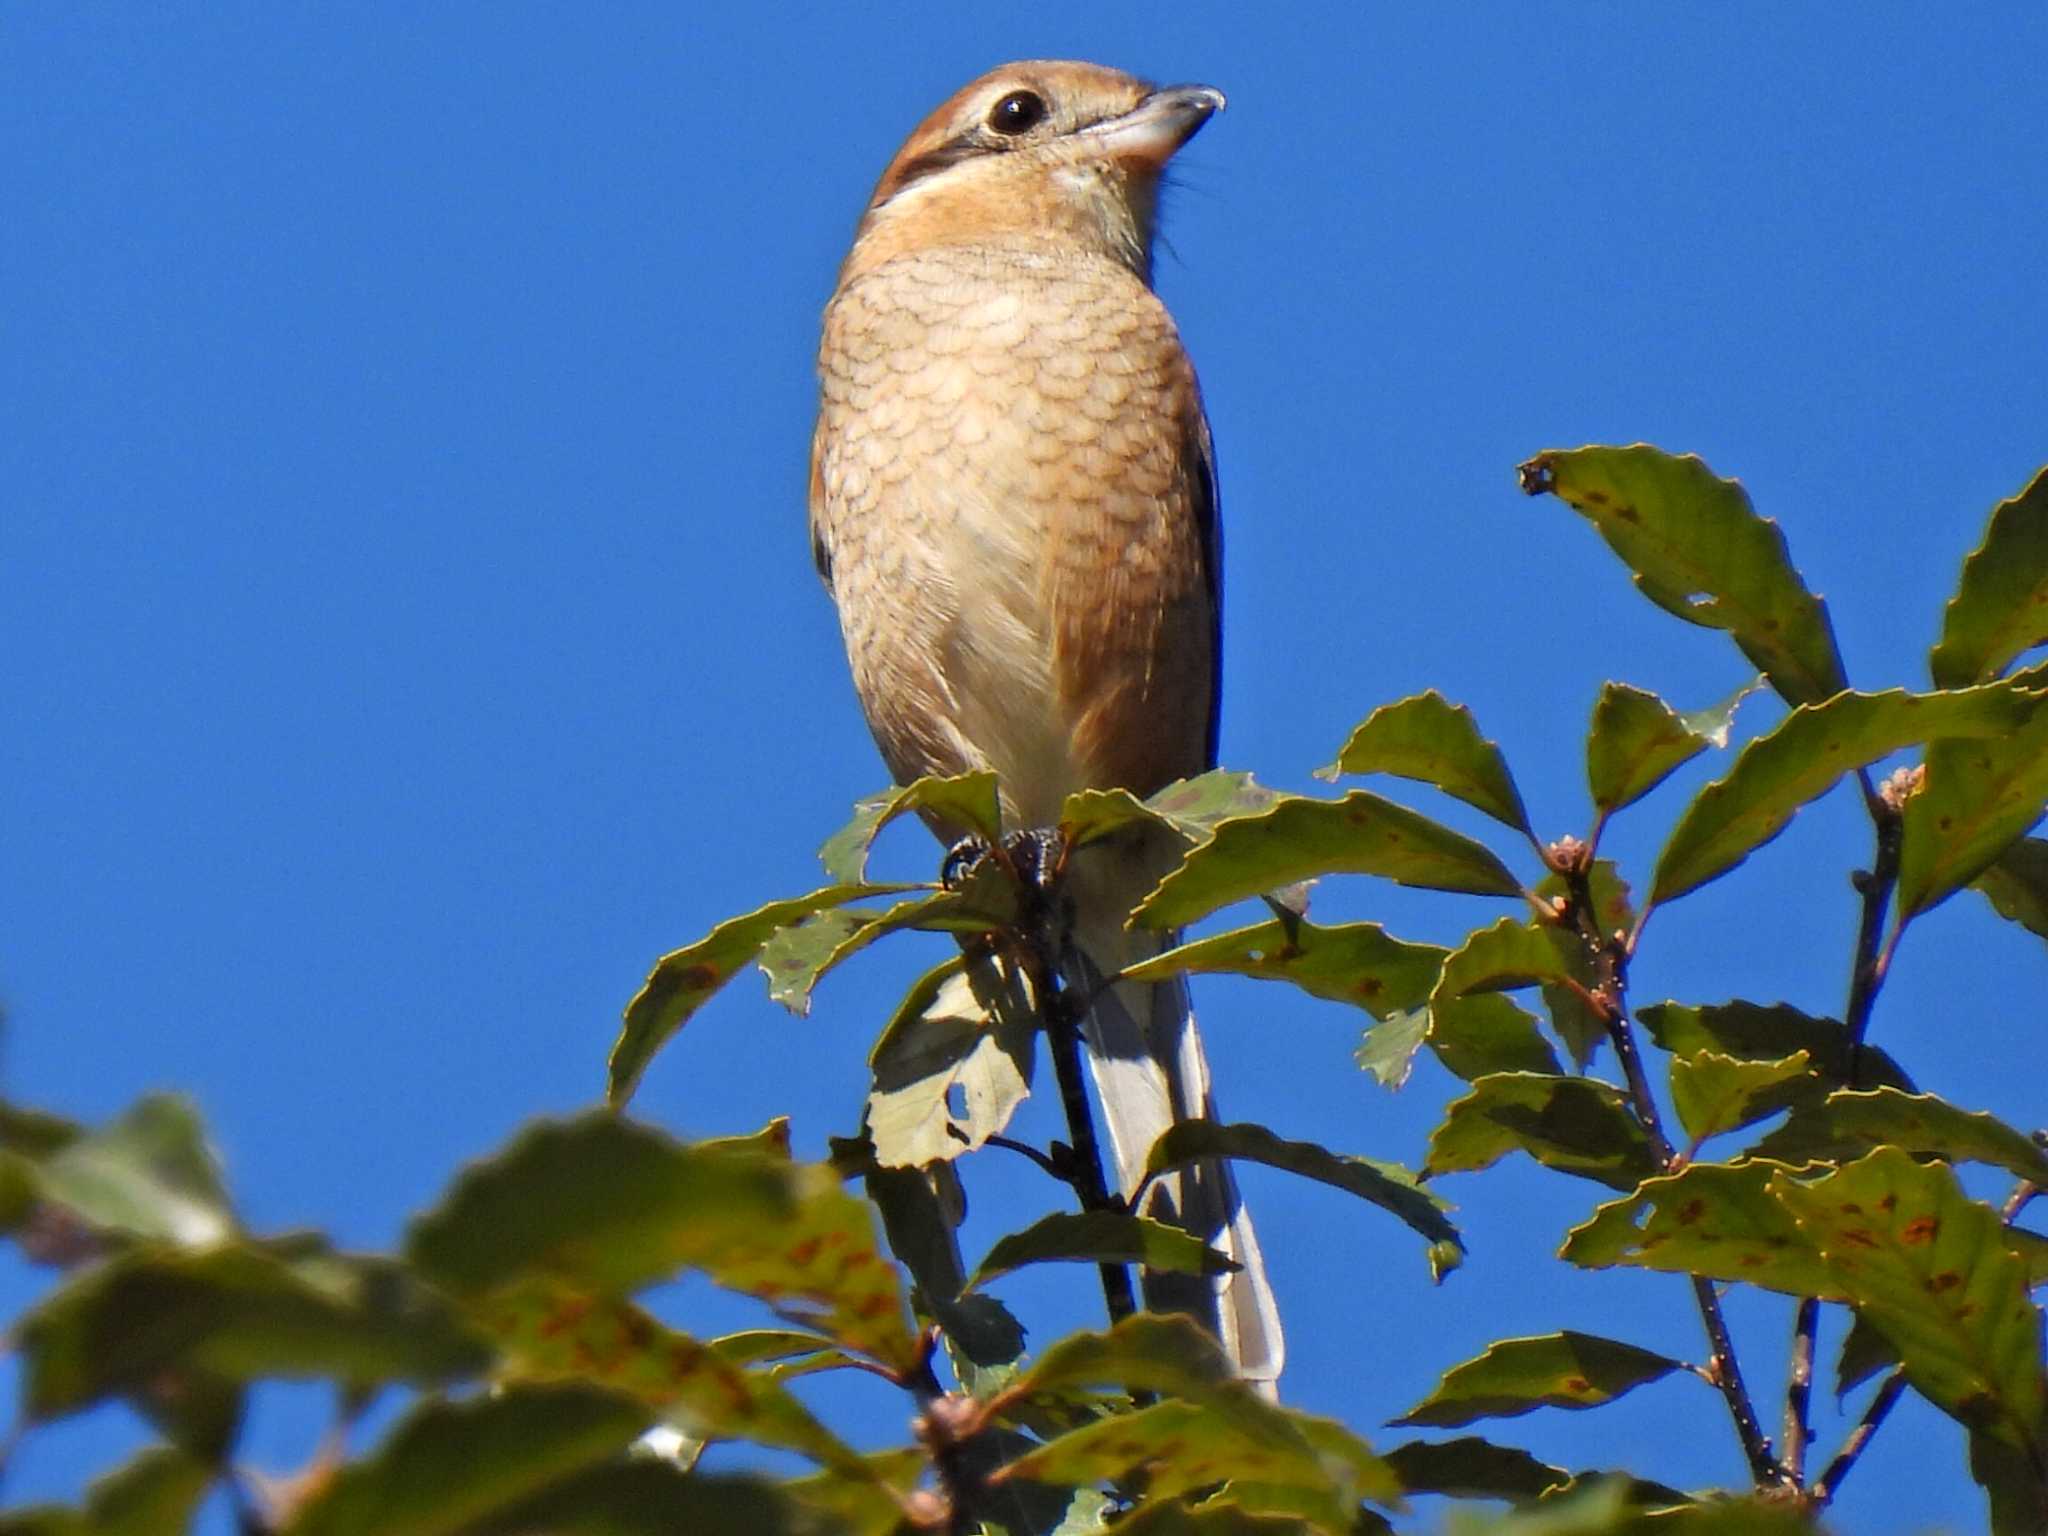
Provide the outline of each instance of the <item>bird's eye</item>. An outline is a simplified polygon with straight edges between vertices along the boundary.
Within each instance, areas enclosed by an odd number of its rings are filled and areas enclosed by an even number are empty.
[[[1019,90],[1006,95],[997,102],[991,111],[988,120],[990,128],[1001,135],[1014,136],[1023,134],[1044,120],[1048,111],[1045,101],[1037,93],[1027,90]]]

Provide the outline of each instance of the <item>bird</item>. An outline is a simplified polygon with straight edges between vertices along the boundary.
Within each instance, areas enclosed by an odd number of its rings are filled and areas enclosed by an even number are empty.
[[[1151,278],[1160,185],[1168,161],[1225,103],[1212,86],[1152,84],[1116,69],[1072,60],[1006,63],[959,88],[913,130],[875,185],[825,310],[819,353],[820,402],[810,464],[809,511],[813,559],[836,605],[859,704],[895,781],[994,769],[1006,827],[1051,828],[1070,792],[1118,787],[1143,796],[1215,766],[1220,689],[1220,534],[1212,440],[1195,371]],[[1127,916],[1181,854],[1153,829],[1075,850],[1060,886],[1071,920],[1061,973],[1087,1005],[1082,1034],[1121,1196],[1139,1191],[1152,1142],[1175,1122],[1216,1112],[1185,981],[1104,983],[1177,939],[1129,929]],[[1152,1181],[1142,1212],[1191,1230],[1239,1266],[1214,1280],[1141,1271],[1147,1306],[1191,1313],[1217,1337],[1240,1375],[1271,1397],[1285,1357],[1280,1321],[1261,1249],[1228,1164],[1219,1160]]]

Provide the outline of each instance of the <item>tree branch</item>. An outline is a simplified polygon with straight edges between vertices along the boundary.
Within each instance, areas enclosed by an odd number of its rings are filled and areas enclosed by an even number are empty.
[[[1825,1508],[1839,1490],[1840,1484],[1854,1465],[1878,1427],[1892,1410],[1906,1385],[1904,1371],[1900,1369],[1892,1373],[1881,1386],[1859,1423],[1846,1438],[1840,1451],[1813,1486],[1808,1501],[1814,1509]]]

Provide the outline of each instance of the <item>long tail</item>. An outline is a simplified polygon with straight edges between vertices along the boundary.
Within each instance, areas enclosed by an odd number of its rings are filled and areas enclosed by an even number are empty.
[[[1128,1200],[1143,1179],[1146,1155],[1157,1137],[1178,1120],[1216,1117],[1209,1073],[1183,977],[1157,984],[1121,983],[1105,988],[1101,979],[1174,943],[1173,938],[1126,930],[1125,918],[1153,883],[1152,861],[1106,847],[1077,856],[1066,887],[1075,911],[1067,964],[1067,983],[1093,999],[1084,1023],[1084,1038],[1118,1185]],[[1240,1269],[1216,1278],[1140,1272],[1147,1307],[1192,1314],[1215,1334],[1242,1376],[1272,1397],[1285,1358],[1280,1318],[1253,1226],[1227,1161],[1201,1162],[1153,1182],[1142,1214],[1183,1227],[1235,1261]],[[1098,851],[1112,858],[1091,860],[1086,855]]]

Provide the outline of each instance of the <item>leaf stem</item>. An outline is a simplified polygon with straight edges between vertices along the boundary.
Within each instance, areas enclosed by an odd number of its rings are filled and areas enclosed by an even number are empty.
[[[1809,1504],[1816,1510],[1825,1508],[1839,1490],[1840,1485],[1854,1465],[1878,1427],[1889,1414],[1906,1386],[1904,1370],[1900,1369],[1892,1373],[1881,1386],[1859,1423],[1847,1436],[1840,1451],[1813,1486],[1808,1497]]]
[[[1007,1150],[1026,1158],[1056,1180],[1071,1187],[1073,1182],[1052,1156],[1037,1147],[1003,1135],[991,1135],[985,1139],[985,1144]]]

